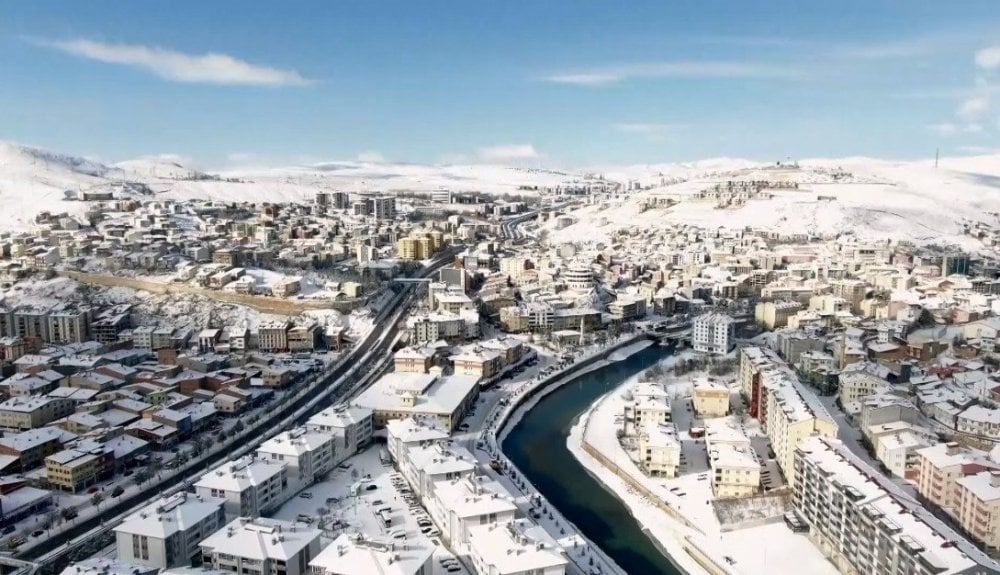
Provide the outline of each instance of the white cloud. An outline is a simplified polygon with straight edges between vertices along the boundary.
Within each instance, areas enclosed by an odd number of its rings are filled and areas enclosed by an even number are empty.
[[[540,159],[543,156],[530,144],[515,144],[513,145],[504,145],[482,148],[479,151],[479,158],[487,162],[496,163],[514,163]]]
[[[972,121],[982,117],[989,112],[990,106],[990,101],[988,95],[980,94],[969,98],[962,102],[957,111],[957,116],[967,121]]]
[[[376,163],[385,163],[386,161],[385,157],[381,153],[377,151],[365,151],[358,154],[357,159],[359,162]]]
[[[984,128],[981,124],[973,123],[958,124],[951,122],[944,122],[943,123],[931,124],[927,128],[941,136],[948,137],[952,137],[961,134],[975,134],[983,132]]]
[[[799,71],[790,67],[747,62],[713,61],[668,61],[662,62],[632,64],[589,69],[548,75],[543,78],[546,82],[591,86],[611,84],[633,79],[676,78],[789,78],[799,76]]]
[[[133,44],[113,44],[80,39],[67,41],[38,42],[43,45],[77,56],[101,62],[136,67],[152,73],[164,79],[177,82],[223,85],[287,86],[307,85],[311,82],[294,70],[287,70],[255,65],[226,54],[212,53],[193,55],[162,48]]]
[[[977,67],[990,70],[1000,68],[1000,45],[994,45],[977,51],[975,55],[975,62]]]
[[[652,141],[662,141],[679,130],[680,126],[671,124],[653,123],[618,123],[611,125],[614,129],[624,133],[643,136]]]
[[[978,155],[989,155],[1000,154],[1000,148],[985,146],[961,146],[957,148],[959,152]]]

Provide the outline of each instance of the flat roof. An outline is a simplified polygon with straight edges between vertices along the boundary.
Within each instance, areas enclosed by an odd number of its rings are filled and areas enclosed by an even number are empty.
[[[263,561],[269,559],[287,561],[296,557],[311,545],[319,542],[321,530],[311,528],[304,524],[267,518],[248,518],[242,517],[234,520],[202,541],[199,547],[209,552],[216,551],[243,558]]]
[[[564,566],[568,564],[561,548],[543,529],[526,519],[520,519],[508,524],[488,524],[469,527],[469,544],[473,551],[491,568],[490,572],[497,575],[514,574]]]
[[[435,547],[424,537],[420,536],[407,538],[406,542],[392,543],[366,539],[361,536],[353,536],[345,533],[341,535],[325,548],[309,563],[310,567],[323,569],[326,573],[340,575],[414,575],[427,572],[424,567],[430,561]]]

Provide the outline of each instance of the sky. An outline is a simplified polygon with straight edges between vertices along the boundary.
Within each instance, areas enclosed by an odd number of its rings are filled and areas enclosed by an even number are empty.
[[[762,160],[859,156],[906,158],[992,153],[1000,149],[1000,11],[995,0],[842,0],[831,2],[716,0],[630,1],[470,1],[258,2],[174,0],[170,2],[13,0],[0,3],[0,138],[108,161],[163,154],[177,155],[200,167],[295,164],[338,159],[432,163],[488,162],[560,167],[671,162],[726,156]]]

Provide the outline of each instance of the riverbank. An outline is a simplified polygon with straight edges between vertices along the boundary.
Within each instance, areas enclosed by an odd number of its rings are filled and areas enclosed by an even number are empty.
[[[715,512],[703,441],[693,438],[684,431],[678,431],[688,462],[683,474],[673,479],[650,478],[643,473],[622,446],[617,436],[616,417],[622,413],[625,393],[639,381],[637,375],[618,384],[583,413],[570,431],[567,447],[590,474],[629,508],[646,533],[685,571],[692,575],[745,575],[768,572],[782,573],[799,571],[819,575],[834,575],[838,572],[803,535],[791,532],[774,512],[761,512],[774,503],[767,495],[727,504],[727,510],[738,518],[723,527]],[[691,380],[704,374],[694,373],[679,377],[668,375],[662,377],[676,413],[685,413],[690,402]],[[685,356],[665,359],[660,365],[668,374],[673,363]],[[770,518],[763,520],[754,520],[757,513]]]
[[[490,475],[503,483],[524,502],[531,506],[521,511],[527,511],[566,549],[572,570],[582,573],[590,573],[597,569],[605,575],[627,575],[602,549],[585,536],[579,528],[565,518],[558,508],[547,501],[514,463],[506,456],[501,448],[510,431],[520,423],[522,417],[547,395],[581,376],[607,366],[609,362],[604,359],[613,353],[623,354],[628,351],[628,355],[642,351],[651,344],[641,333],[625,337],[604,348],[591,348],[553,373],[527,381],[510,391],[505,402],[496,405],[486,417],[486,427],[480,435],[474,452],[477,458],[486,465]],[[492,463],[499,463],[504,471],[498,473],[488,467]]]

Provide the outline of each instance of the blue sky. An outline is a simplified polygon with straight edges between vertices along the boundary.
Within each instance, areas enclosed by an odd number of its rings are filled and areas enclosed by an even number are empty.
[[[654,2],[565,1],[277,2],[56,2],[24,0],[0,3],[0,138],[111,160],[166,153],[192,158],[197,165],[298,162],[359,157],[418,162],[496,161],[567,166],[675,161],[724,156],[763,159],[863,155],[898,158],[931,157],[936,147],[953,154],[985,152],[1000,145],[1000,14],[995,0],[942,2],[921,0],[828,2],[717,0]]]

